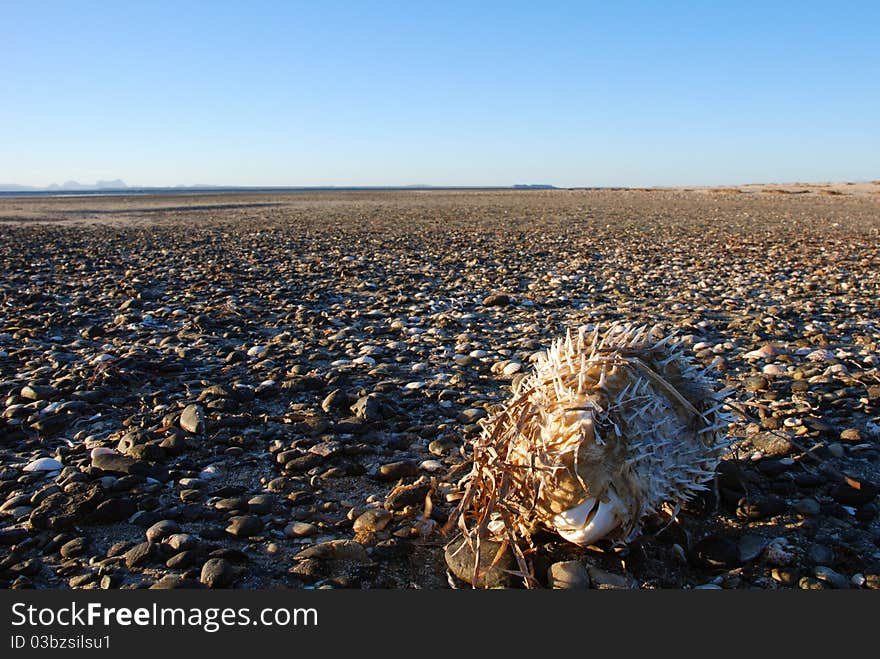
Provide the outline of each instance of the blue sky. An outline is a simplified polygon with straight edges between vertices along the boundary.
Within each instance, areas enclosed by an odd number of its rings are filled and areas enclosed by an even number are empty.
[[[0,112],[0,181],[40,185],[72,179],[85,182],[119,177],[130,184],[315,185],[500,185],[546,182],[562,186],[625,185],[682,185],[880,179],[880,3],[648,2],[473,3],[369,2],[2,2]]]

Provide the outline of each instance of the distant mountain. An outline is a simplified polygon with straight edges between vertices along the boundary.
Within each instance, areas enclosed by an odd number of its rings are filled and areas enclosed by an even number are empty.
[[[548,184],[516,184],[512,186],[515,189],[555,189],[555,186]]]
[[[8,183],[0,183],[0,192],[11,192],[30,191],[39,189],[32,186],[23,185]]]
[[[52,190],[77,191],[90,190],[125,189],[128,187],[125,182],[119,179],[113,180],[100,180],[93,184],[83,184],[76,181],[67,181],[60,185],[56,183],[51,184],[45,189]]]

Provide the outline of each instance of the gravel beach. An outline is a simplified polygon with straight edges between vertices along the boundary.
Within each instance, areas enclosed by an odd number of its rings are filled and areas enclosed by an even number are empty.
[[[532,564],[542,585],[571,588],[878,589],[880,583],[880,186],[747,186],[740,189],[384,191],[0,198],[0,588],[465,588],[469,585],[447,570],[442,527],[461,494],[457,483],[469,468],[468,442],[530,367],[533,357],[569,328],[623,321],[673,328],[743,412],[729,431],[737,440],[709,492],[626,546],[577,547],[548,532],[536,535]],[[498,568],[496,585],[521,587]]]

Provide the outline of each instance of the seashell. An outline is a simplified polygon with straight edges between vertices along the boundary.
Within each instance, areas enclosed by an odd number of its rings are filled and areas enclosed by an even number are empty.
[[[771,359],[781,354],[780,350],[771,344],[766,344],[758,349],[745,353],[742,357],[748,360],[758,360]]]
[[[23,472],[57,471],[63,469],[64,465],[62,463],[55,459],[47,457],[43,457],[35,460],[23,467]]]
[[[473,443],[474,465],[463,481],[466,490],[454,517],[465,534],[511,543],[525,575],[524,556],[517,546],[540,527],[552,530],[571,542],[584,546],[606,539],[626,542],[639,534],[644,517],[657,512],[665,503],[680,504],[704,489],[731,442],[723,433],[731,419],[724,401],[731,391],[716,392],[709,377],[688,356],[673,336],[663,337],[658,329],[613,324],[606,332],[581,330],[554,342],[534,367],[534,371],[515,384],[513,394],[498,413],[482,421],[482,433]]]
[[[836,358],[835,357],[834,353],[827,349],[818,349],[813,351],[806,355],[806,359],[809,361],[819,362],[830,361]]]

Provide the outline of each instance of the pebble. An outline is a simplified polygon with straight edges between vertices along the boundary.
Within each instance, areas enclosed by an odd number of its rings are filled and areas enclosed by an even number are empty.
[[[393,516],[389,511],[382,508],[371,508],[359,516],[354,520],[353,527],[355,532],[378,532],[383,530],[391,520]]]
[[[754,392],[766,391],[770,387],[768,380],[762,376],[750,376],[743,379],[742,384],[743,388],[747,391]]]
[[[590,588],[591,583],[588,571],[584,565],[578,561],[569,560],[553,563],[548,570],[548,582],[551,588],[556,589],[586,589]]]
[[[632,589],[636,585],[631,578],[624,575],[613,573],[592,565],[587,568],[590,579],[594,588],[602,590],[617,590]]]
[[[315,535],[319,532],[319,528],[315,524],[300,521],[298,522],[292,522],[285,527],[284,532],[285,535],[292,538],[305,538]]]
[[[512,584],[512,580],[508,570],[514,569],[515,563],[510,551],[505,551],[496,564],[492,565],[500,546],[499,544],[485,539],[480,545],[479,562],[475,550],[475,543],[469,543],[464,536],[459,535],[446,545],[444,556],[447,566],[453,575],[468,584],[475,585],[482,588],[505,588]],[[475,566],[477,578],[474,580]]]
[[[383,481],[394,481],[411,476],[416,476],[419,472],[419,465],[411,461],[398,461],[381,465],[376,475],[377,479]]]
[[[464,424],[471,424],[475,423],[479,420],[487,417],[488,415],[485,409],[479,408],[468,408],[458,414],[457,421]]]
[[[727,537],[719,535],[709,535],[697,542],[694,546],[692,552],[696,562],[713,569],[728,568],[736,566],[739,562],[739,550],[736,542]]]
[[[369,563],[369,558],[363,546],[359,543],[351,540],[339,539],[318,543],[299,552],[294,556],[295,560],[301,561],[307,559],[338,561],[346,561],[358,563]]]
[[[204,564],[201,569],[199,581],[209,588],[216,589],[228,588],[232,585],[236,578],[236,571],[233,565],[227,560],[223,558],[210,558]]]
[[[791,508],[797,513],[804,516],[815,516],[821,513],[821,509],[820,505],[815,499],[809,498],[798,499]]]
[[[184,408],[180,418],[180,427],[187,432],[194,434],[202,434],[205,429],[205,414],[202,405],[191,404]]]
[[[260,518],[254,515],[245,515],[241,516],[236,516],[232,517],[229,524],[225,530],[232,535],[240,538],[244,538],[256,535],[263,531],[264,525]]]
[[[154,543],[147,541],[136,545],[123,554],[125,564],[128,568],[139,567],[145,565],[151,561],[155,557],[157,547]]]
[[[830,585],[836,589],[846,589],[850,587],[850,580],[845,576],[826,566],[819,565],[814,568],[814,576],[821,581]]]
[[[174,534],[178,533],[180,529],[179,525],[174,520],[162,520],[149,527],[146,531],[146,539],[150,542],[157,543]]]

